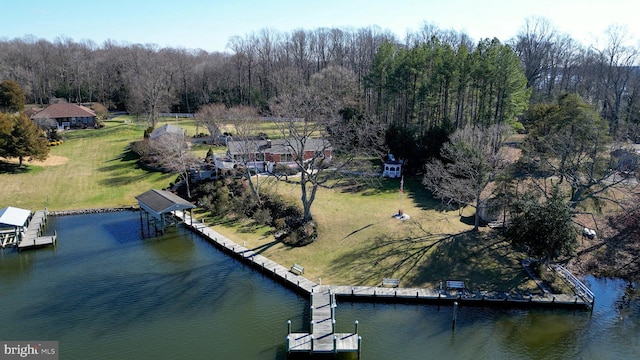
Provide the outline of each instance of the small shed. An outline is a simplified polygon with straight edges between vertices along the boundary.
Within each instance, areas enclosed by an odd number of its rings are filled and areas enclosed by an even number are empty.
[[[147,229],[152,223],[157,233],[159,225],[161,233],[169,225],[175,223],[171,214],[175,211],[183,211],[183,219],[184,213],[188,208],[191,216],[191,209],[195,208],[195,205],[176,195],[168,191],[153,189],[135,197],[141,209],[146,215],[147,223]],[[142,221],[142,212],[141,219]]]
[[[402,174],[402,166],[403,162],[399,160],[396,160],[393,154],[389,154],[386,161],[384,163],[383,177],[394,178],[400,178]]]
[[[171,135],[184,136],[185,134],[185,130],[178,126],[169,124],[166,124],[162,126],[153,130],[149,136],[149,140],[153,140],[168,134]]]
[[[4,247],[20,240],[21,235],[25,230],[31,218],[31,211],[29,210],[22,209],[9,206],[2,209],[0,209],[0,245]]]

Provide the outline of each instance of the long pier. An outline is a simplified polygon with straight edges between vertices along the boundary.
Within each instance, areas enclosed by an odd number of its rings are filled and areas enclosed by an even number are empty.
[[[361,352],[361,339],[358,333],[356,320],[354,333],[335,333],[335,320],[336,298],[348,301],[379,302],[384,303],[418,303],[444,305],[478,306],[556,308],[589,309],[593,306],[593,298],[584,297],[582,291],[574,294],[528,294],[497,292],[416,288],[392,288],[381,286],[339,286],[318,284],[301,275],[292,273],[290,269],[270,260],[256,252],[225,237],[194,218],[175,212],[174,216],[182,220],[184,225],[202,236],[224,252],[246,263],[295,290],[310,297],[311,311],[310,331],[306,333],[291,332],[291,321],[288,322],[287,352],[308,352],[312,353]]]

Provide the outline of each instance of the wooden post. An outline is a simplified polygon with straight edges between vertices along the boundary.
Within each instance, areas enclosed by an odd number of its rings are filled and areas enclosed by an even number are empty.
[[[289,320],[287,321],[288,327],[288,334],[291,334],[291,320]]]
[[[335,334],[333,337],[333,347],[334,353],[337,353],[337,337]]]
[[[357,344],[358,350],[358,359],[360,359],[361,353],[361,347],[362,339],[359,335],[358,337],[358,346]]]
[[[314,350],[314,338],[313,334],[310,335],[311,343],[311,352],[315,351]]]
[[[455,328],[457,317],[458,306],[458,302],[454,302],[453,313],[453,318],[452,327]]]
[[[286,337],[286,341],[287,353],[291,352],[290,351],[290,337],[288,334]]]
[[[355,332],[353,333],[357,335],[358,333],[358,324],[359,324],[358,320],[355,320]]]

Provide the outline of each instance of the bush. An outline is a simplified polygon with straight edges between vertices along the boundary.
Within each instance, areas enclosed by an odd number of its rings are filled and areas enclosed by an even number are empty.
[[[290,246],[299,247],[307,245],[313,242],[317,237],[317,228],[315,223],[311,221],[303,223],[298,219],[289,219],[288,224],[287,230],[285,230],[287,236],[283,236],[280,240],[285,244]]]
[[[253,218],[258,224],[263,225],[268,225],[272,223],[272,217],[271,212],[269,209],[263,208],[259,208],[254,212],[253,217]]]
[[[273,169],[273,173],[277,174],[286,175],[288,176],[297,174],[300,170],[296,167],[291,167],[286,165],[280,164],[276,164]]]

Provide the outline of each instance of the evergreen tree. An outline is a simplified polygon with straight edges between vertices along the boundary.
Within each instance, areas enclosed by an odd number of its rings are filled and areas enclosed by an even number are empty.
[[[25,94],[23,90],[18,83],[12,80],[6,80],[1,82],[0,83],[0,111],[11,112],[19,112],[23,110],[25,105]]]
[[[12,124],[11,130],[0,135],[2,138],[0,141],[0,154],[6,157],[13,157],[19,159],[19,166],[22,166],[23,160],[26,158],[39,160],[43,160],[48,156],[49,150],[47,140],[43,131],[32,121],[24,114],[18,115],[4,115],[6,122],[7,118]]]
[[[577,245],[577,232],[572,220],[572,213],[570,205],[563,197],[560,187],[556,185],[552,190],[550,195],[545,202],[541,203],[537,197],[531,193],[514,206],[512,220],[505,234],[514,246],[525,247],[528,251],[529,255],[542,260],[548,261],[563,256],[570,255],[575,249]]]

